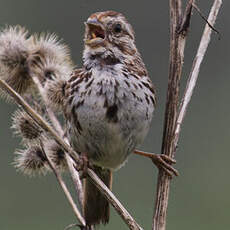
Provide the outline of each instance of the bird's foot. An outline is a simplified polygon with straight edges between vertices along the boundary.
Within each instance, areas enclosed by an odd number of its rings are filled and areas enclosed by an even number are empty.
[[[79,156],[79,164],[75,167],[77,171],[78,171],[82,174],[80,174],[80,179],[83,179],[87,177],[88,173],[87,174],[88,168],[92,168],[92,166],[89,161],[87,154],[83,153]]]
[[[136,154],[150,158],[160,171],[162,168],[167,174],[167,175],[171,177],[180,175],[179,174],[178,171],[173,167],[170,165],[176,163],[176,160],[166,155],[162,154],[158,154],[145,152],[137,150],[135,150],[134,153]]]

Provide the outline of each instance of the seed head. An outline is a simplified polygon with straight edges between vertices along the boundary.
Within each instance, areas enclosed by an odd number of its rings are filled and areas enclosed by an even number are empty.
[[[24,94],[32,85],[32,81],[28,74],[27,58],[29,57],[30,52],[28,46],[28,41],[27,36],[28,32],[24,28],[19,26],[13,27],[8,27],[0,31],[0,77],[6,81],[12,88],[20,94]]]
[[[21,110],[17,110],[12,117],[12,127],[17,135],[21,136],[25,141],[30,142],[34,140],[36,140],[42,136],[43,132],[43,131],[37,124],[26,112]]]
[[[13,163],[14,165],[17,169],[25,174],[33,176],[36,173],[45,175],[44,174],[48,171],[48,167],[47,160],[43,151],[38,145],[33,145],[35,146],[31,146],[24,150],[19,150],[14,153],[18,156],[16,156]]]
[[[33,42],[32,47],[35,53],[37,52],[42,57],[53,59],[57,59],[56,60],[59,64],[63,64],[65,62],[71,62],[70,51],[67,45],[63,44],[61,40],[59,39],[58,39],[57,35],[53,34],[46,33],[42,33],[42,34],[33,36]]]
[[[52,108],[56,111],[63,111],[63,106],[65,102],[66,96],[65,98],[65,94],[66,80],[61,79],[57,79],[55,80],[50,80],[46,82],[45,89],[46,97],[47,101],[51,108]]]
[[[30,58],[29,63],[30,70],[38,76],[41,82],[45,89],[45,97],[48,103],[53,109],[58,110],[62,109],[64,98],[64,91],[65,81],[68,80],[73,70],[73,66],[70,55],[70,52],[67,46],[62,43],[58,39],[56,35],[52,34],[43,34],[39,36],[35,34],[31,39],[32,42],[30,46],[32,51]]]
[[[58,170],[65,171],[67,169],[67,165],[65,157],[65,153],[64,152],[58,143],[57,143],[53,140],[49,140],[44,143],[44,148],[47,154],[50,158]]]
[[[43,34],[39,35],[35,35],[30,38],[31,42],[30,47],[32,54],[30,58],[30,68],[32,72],[37,74],[41,78],[41,82],[43,82],[47,79],[64,78],[69,75],[72,71],[73,67],[72,60],[71,60],[69,48],[59,40],[56,35],[52,34]]]

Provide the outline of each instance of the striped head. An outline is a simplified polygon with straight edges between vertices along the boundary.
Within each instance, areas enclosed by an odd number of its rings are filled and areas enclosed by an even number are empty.
[[[104,12],[98,12],[91,15],[85,23],[86,28],[85,31],[85,35],[84,42],[85,44],[84,57],[82,58],[86,59],[93,56],[99,56],[103,58],[107,58],[109,56],[113,58],[121,60],[133,55],[137,52],[135,44],[134,32],[131,26],[126,19],[122,14],[114,11],[106,11]]]

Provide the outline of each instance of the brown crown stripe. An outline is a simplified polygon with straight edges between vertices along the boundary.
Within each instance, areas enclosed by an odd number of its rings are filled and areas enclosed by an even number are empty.
[[[104,17],[108,17],[107,16],[111,17],[115,17],[122,14],[119,13],[114,11],[106,11],[104,12],[97,12],[93,14],[89,17],[91,19],[96,17],[99,21]]]

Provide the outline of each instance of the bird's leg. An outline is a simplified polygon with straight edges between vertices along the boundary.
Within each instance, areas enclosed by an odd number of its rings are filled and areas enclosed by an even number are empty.
[[[80,154],[79,159],[80,162],[79,163],[76,167],[76,170],[80,172],[81,172],[80,179],[83,179],[87,177],[87,170],[88,168],[92,168],[91,164],[90,163],[88,158],[88,154],[84,152]]]
[[[173,175],[177,176],[179,175],[178,171],[170,165],[176,163],[176,160],[166,155],[162,154],[157,154],[153,153],[145,152],[138,150],[134,150],[134,154],[135,154],[143,156],[150,158],[153,162],[158,168],[159,169],[163,169],[171,178]]]

